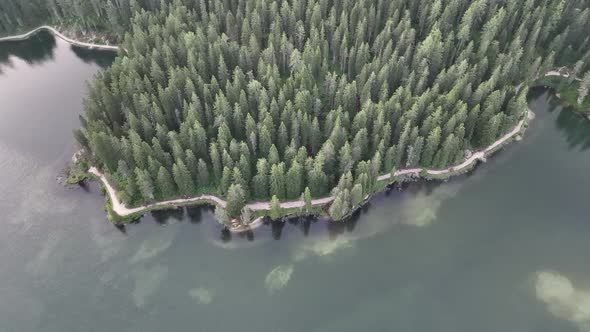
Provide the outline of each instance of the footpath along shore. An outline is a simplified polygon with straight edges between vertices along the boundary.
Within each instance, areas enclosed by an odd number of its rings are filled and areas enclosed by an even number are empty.
[[[458,174],[474,166],[479,159],[483,161],[505,143],[517,136],[524,130],[528,119],[534,118],[532,111],[527,108],[523,117],[514,128],[489,146],[474,153],[459,164],[445,169],[427,169],[421,168],[401,169],[396,171],[392,180],[389,173],[378,177],[379,181],[395,180],[399,176],[408,176],[419,177],[423,175],[440,176]],[[165,209],[181,205],[202,204],[213,204],[225,208],[227,204],[225,200],[214,195],[206,195],[161,201],[132,208],[128,208],[120,201],[114,188],[108,181],[102,172],[95,167],[90,167],[88,172],[99,178],[108,193],[111,204],[112,211],[120,217],[138,216],[150,210]],[[5,37],[0,38],[0,42],[25,40],[42,30],[46,30],[65,41],[73,45],[90,49],[117,51],[123,48],[113,45],[103,45],[78,41],[65,36],[52,26],[42,25],[24,34]],[[247,230],[261,223],[262,218],[259,217],[251,223],[249,228],[233,219],[230,230],[237,231]],[[250,203],[246,205],[251,211],[270,211],[270,201]],[[306,204],[303,200],[289,201],[279,203],[282,209],[300,208]],[[323,206],[331,203],[335,199],[334,195],[312,200],[312,206]],[[544,76],[552,76],[569,77],[567,71],[563,72],[563,68],[549,70]]]
[[[445,169],[428,169],[420,168],[402,169],[395,171],[394,177],[405,176],[421,177],[424,171],[427,175],[434,176],[439,176],[459,174],[473,166],[479,160],[483,161],[504,144],[517,136],[524,130],[528,120],[534,118],[534,114],[528,107],[522,118],[515,127],[489,146],[474,153],[459,164]],[[164,209],[174,206],[196,204],[214,204],[222,207],[226,207],[226,201],[219,197],[212,195],[204,195],[186,198],[176,199],[157,202],[133,208],[129,208],[119,201],[116,191],[110,184],[102,172],[95,167],[90,167],[89,172],[99,178],[107,189],[112,205],[113,212],[122,217],[140,214],[151,210]],[[253,211],[270,211],[270,201],[256,202],[247,204],[246,207]],[[306,203],[301,200],[280,202],[280,207],[284,209],[302,208]],[[331,203],[335,198],[335,196],[329,196],[312,200],[312,206],[322,206]],[[566,77],[570,76],[559,69],[546,72],[544,76],[554,76]],[[378,176],[379,181],[393,180],[390,182],[395,182],[395,179],[391,179],[391,173]]]
[[[99,178],[107,190],[112,206],[113,212],[122,217],[125,217],[138,214],[152,210],[169,208],[173,206],[196,204],[214,204],[221,207],[225,207],[227,203],[224,199],[213,195],[202,195],[193,197],[169,200],[157,202],[132,208],[127,207],[118,199],[116,189],[109,183],[104,174],[95,167],[91,167],[88,172]],[[460,164],[444,169],[425,169],[421,168],[401,169],[395,172],[395,177],[408,175],[419,177],[424,171],[429,175],[446,175],[458,173],[472,166],[479,160],[483,160],[500,146],[519,134],[524,128],[527,122],[527,118],[533,114],[529,109],[526,116],[509,132],[486,148],[474,153]],[[270,201],[264,202],[256,202],[245,205],[252,211],[270,211]],[[299,208],[304,206],[305,202],[301,200],[295,201],[288,201],[280,203],[281,208],[286,209]],[[312,200],[312,206],[322,206],[330,203],[335,199],[334,195]],[[378,177],[378,181],[383,181],[390,180],[392,174],[386,174]]]
[[[0,38],[0,42],[13,41],[20,41],[25,40],[43,30],[51,32],[52,34],[69,43],[76,46],[91,49],[104,50],[117,51],[121,47],[113,45],[108,45],[89,43],[78,41],[65,36],[52,26],[42,25],[24,34],[11,36]]]
[[[489,146],[474,153],[459,164],[445,169],[426,169],[422,168],[400,169],[395,172],[395,177],[402,176],[406,176],[421,177],[424,171],[428,175],[435,176],[459,174],[473,166],[479,160],[483,161],[503,145],[520,134],[524,130],[528,120],[534,118],[534,113],[527,107],[522,118],[515,127]],[[122,217],[143,213],[151,210],[164,209],[174,206],[196,204],[214,204],[222,207],[226,207],[226,201],[219,197],[212,195],[204,195],[186,198],[176,199],[157,202],[133,208],[129,208],[119,201],[116,191],[110,184],[104,175],[95,167],[90,167],[89,172],[99,178],[106,188],[112,203],[112,208],[113,212]],[[245,206],[253,211],[270,211],[270,201],[249,203]],[[284,209],[302,208],[306,203],[301,200],[280,202],[280,207]],[[312,206],[322,206],[330,203],[335,199],[334,195],[312,200]],[[553,76],[568,77],[568,74],[559,69],[546,72],[544,76]],[[391,174],[387,173],[378,177],[379,181],[393,180],[390,182],[395,182],[395,179],[391,179]],[[260,223],[260,217],[249,225]],[[241,223],[239,229],[243,229],[242,225]],[[236,225],[235,221],[232,225]]]

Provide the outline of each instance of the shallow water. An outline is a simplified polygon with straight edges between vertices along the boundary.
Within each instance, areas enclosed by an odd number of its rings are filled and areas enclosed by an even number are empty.
[[[531,94],[531,109],[537,114],[522,142],[512,144],[470,174],[441,184],[416,184],[378,196],[354,221],[332,225],[320,220],[293,220],[283,223],[268,223],[250,234],[227,235],[214,220],[210,208],[195,208],[149,214],[138,223],[118,230],[107,221],[98,185],[66,190],[56,179],[76,148],[71,132],[77,125],[87,79],[112,60],[112,54],[76,50],[44,33],[26,42],[0,44],[0,208],[2,212],[0,234],[0,331],[71,331],[355,331],[590,331],[588,307],[590,285],[588,201],[590,182],[590,124],[558,106],[549,93],[540,90]]]

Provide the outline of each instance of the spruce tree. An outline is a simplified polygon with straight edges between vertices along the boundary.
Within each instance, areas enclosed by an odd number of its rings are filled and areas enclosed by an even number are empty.
[[[236,216],[240,214],[245,204],[245,193],[240,184],[233,184],[228,188],[226,211],[231,216]]]
[[[279,219],[282,215],[282,211],[278,197],[275,195],[273,195],[271,200],[270,207],[270,214],[269,214],[272,219]]]
[[[161,194],[160,197],[163,198],[167,198],[172,197],[177,194],[177,190],[171,175],[165,168],[161,166],[158,172],[157,177],[158,188]]]

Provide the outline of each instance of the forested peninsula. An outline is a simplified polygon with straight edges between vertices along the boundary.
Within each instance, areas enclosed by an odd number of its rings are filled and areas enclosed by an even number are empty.
[[[270,201],[271,216],[279,216],[280,201],[333,197],[327,211],[335,221],[345,217],[374,192],[395,179],[379,181],[380,174],[395,174],[398,169],[451,169],[511,132],[526,116],[528,87],[552,68],[564,66],[585,74],[589,68],[590,3],[583,0],[368,0],[238,0],[114,1],[40,0],[34,12],[63,22],[75,18],[87,28],[109,26],[124,37],[121,45],[126,51],[90,85],[81,127],[74,135],[84,148],[86,161],[101,171],[127,207],[140,206],[159,201],[213,194],[227,201],[219,216],[226,221],[240,214],[246,223],[253,214],[248,208],[248,202]],[[0,27],[9,32],[14,25],[25,6],[12,0],[14,15],[0,18]],[[283,213],[314,212],[306,208]],[[76,16],[82,2],[86,14]]]

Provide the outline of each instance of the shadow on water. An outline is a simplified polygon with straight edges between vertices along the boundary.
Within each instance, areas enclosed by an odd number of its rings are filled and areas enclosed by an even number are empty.
[[[16,57],[31,65],[40,64],[49,60],[53,60],[54,56],[54,51],[56,47],[56,39],[48,32],[42,31],[26,40],[20,41],[16,41],[0,42],[0,73],[4,66],[12,67],[11,56]]]
[[[547,108],[546,111],[550,113],[559,112],[555,124],[556,126],[565,136],[566,141],[570,150],[578,149],[580,151],[584,151],[590,148],[590,121],[587,120],[584,115],[578,113],[571,108],[563,107],[560,100],[555,94],[556,93],[552,88],[538,87],[530,89],[528,97],[529,103],[547,94],[546,101],[541,108]],[[537,116],[543,116],[543,114],[537,114]]]
[[[127,229],[125,224],[115,224],[115,228],[121,232],[122,234],[127,235]]]
[[[184,215],[185,213],[184,208],[177,208],[179,209],[159,210],[150,212],[152,216],[157,223],[163,225],[167,224],[172,220],[179,222],[183,220],[184,219]]]
[[[232,237],[232,234],[230,230],[226,227],[224,227],[221,231],[220,238],[222,242],[227,242],[231,241]]]
[[[76,55],[79,58],[86,63],[92,63],[96,64],[102,68],[106,68],[112,64],[117,54],[116,52],[105,50],[100,50],[83,48],[71,45],[71,49]]]
[[[560,112],[557,118],[556,123],[557,128],[565,134],[566,141],[570,150],[577,149],[581,151],[587,150],[590,146],[590,122],[574,111],[570,109],[564,108]],[[552,104],[551,112],[555,109]]]
[[[211,205],[206,205],[204,206],[199,206],[187,207],[186,210],[190,223],[195,224],[200,224],[202,221],[204,217],[204,212],[208,212],[212,213],[214,211],[214,207]]]
[[[273,220],[271,221],[270,222],[272,235],[273,239],[278,240],[280,240],[282,233],[283,230],[285,226],[286,222],[282,220]]]

